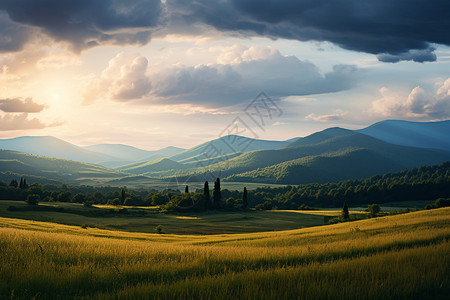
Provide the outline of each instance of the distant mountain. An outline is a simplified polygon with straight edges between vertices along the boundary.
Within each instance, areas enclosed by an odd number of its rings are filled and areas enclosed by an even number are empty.
[[[186,178],[195,176],[199,177],[214,173],[220,174],[230,180],[261,182],[274,182],[294,184],[299,184],[314,181],[323,182],[334,179],[339,180],[351,178],[358,178],[425,165],[437,164],[450,159],[450,152],[428,149],[400,146],[387,143],[363,134],[340,128],[330,128],[295,141],[281,149],[273,150],[263,150],[247,152],[231,159],[214,164],[204,168],[180,170],[177,174]]]
[[[185,149],[170,146],[159,150],[153,151],[144,150],[134,147],[126,145],[120,144],[99,144],[84,147],[83,148],[88,150],[97,152],[106,155],[114,157],[122,161],[134,162],[136,161],[149,160],[164,157],[169,157],[177,154],[185,150]]]
[[[384,121],[361,130],[355,131],[334,127],[300,138],[294,138],[287,141],[267,141],[232,135],[221,137],[186,150],[174,147],[169,147],[156,151],[148,151],[121,144],[101,144],[82,148],[52,137],[25,137],[7,140],[0,140],[0,148],[12,149],[87,162],[92,162],[116,168],[114,170],[72,161],[58,161],[52,162],[50,158],[41,159],[25,154],[10,154],[0,158],[0,170],[43,176],[54,179],[69,177],[76,180],[84,178],[107,178],[113,180],[127,176],[129,181],[137,175],[147,176],[138,179],[143,182],[148,179],[169,180],[175,179],[201,182],[219,177],[227,181],[233,181],[296,184],[315,182],[326,182],[360,178],[422,166],[439,164],[445,161],[450,161],[450,121],[426,123],[399,121]]]
[[[374,124],[366,128],[356,131],[362,133],[392,144],[415,147],[440,149],[450,151],[450,120],[438,122],[415,122],[396,120],[386,120]]]
[[[236,135],[229,135],[209,141],[189,149],[170,157],[173,161],[186,161],[195,157],[198,160],[203,160],[234,153],[243,153],[256,150],[267,149],[279,149],[289,144],[287,141],[271,141],[255,139],[245,137]]]
[[[76,161],[43,156],[7,150],[0,150],[0,170],[3,172],[10,172],[25,175],[40,176],[56,180],[71,182],[82,180],[85,178],[110,179],[122,177],[124,175],[112,170],[96,165],[84,163]]]
[[[0,139],[0,149],[16,151],[45,156],[79,161],[89,163],[98,163],[104,161],[117,160],[112,156],[88,150],[77,146],[57,138],[49,136],[25,136],[9,139]]]

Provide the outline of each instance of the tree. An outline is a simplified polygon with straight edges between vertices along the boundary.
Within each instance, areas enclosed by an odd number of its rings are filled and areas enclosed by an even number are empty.
[[[59,193],[57,197],[57,201],[62,202],[71,202],[72,195],[71,195],[70,191],[63,191]]]
[[[23,189],[23,178],[20,179],[19,188],[22,189]]]
[[[26,202],[30,205],[37,205],[40,200],[40,196],[36,194],[31,194],[27,196],[27,198]]]
[[[185,187],[185,192],[186,194],[189,193],[189,188],[187,184]]]
[[[346,200],[343,205],[342,212],[342,217],[344,220],[348,220],[349,218],[349,211],[348,206]]]
[[[121,199],[120,200],[122,204],[124,203],[126,196],[125,190],[123,189],[121,189]]]
[[[28,191],[29,194],[39,194],[37,195],[42,196],[44,192],[43,189],[39,183],[33,183],[30,187],[29,185]],[[26,183],[26,182],[24,179],[23,186],[28,186]],[[24,187],[23,187],[24,189],[26,188]]]
[[[225,205],[227,209],[233,209],[235,204],[235,199],[232,197],[228,198],[225,202]]]
[[[221,179],[217,178],[214,184],[213,199],[214,204],[215,208],[220,208],[221,195],[220,186],[220,180]]]
[[[121,204],[121,202],[119,198],[115,198],[111,200],[108,200],[107,203],[109,205],[120,206]]]
[[[255,206],[256,209],[259,210],[271,210],[273,206],[271,202],[267,200],[263,203],[261,203]]]
[[[204,208],[207,209],[210,205],[210,194],[208,181],[205,181],[204,185],[204,189],[203,193],[204,197]]]
[[[381,210],[380,206],[377,204],[372,204],[368,205],[368,210],[371,217],[375,217]]]
[[[12,179],[9,185],[9,186],[17,188],[18,187],[18,183],[16,179]]]
[[[247,191],[246,187],[244,187],[243,196],[243,206],[244,208],[248,207],[248,198]]]

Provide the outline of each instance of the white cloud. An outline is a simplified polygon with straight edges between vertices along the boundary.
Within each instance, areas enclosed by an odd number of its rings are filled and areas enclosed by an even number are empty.
[[[289,123],[283,122],[276,122],[271,125],[274,126],[286,125]]]
[[[117,56],[110,60],[108,68],[103,71],[100,77],[91,81],[87,86],[83,95],[85,104],[91,103],[97,99],[105,98],[120,101],[125,101],[139,99],[143,97],[149,93],[151,89],[151,83],[147,73],[148,61],[145,57],[138,55],[126,55],[120,52]]]
[[[279,51],[272,47],[246,47],[235,45],[230,47],[216,47],[207,49],[217,54],[218,63],[189,66],[177,64],[158,70],[147,70],[148,63],[147,59],[141,56],[128,56],[124,54],[119,54],[110,61],[108,67],[104,70],[99,78],[90,81],[84,93],[84,99],[86,104],[101,98],[105,98],[118,101],[125,101],[139,99],[156,104],[187,104],[209,108],[228,107],[246,102],[252,99],[262,91],[275,98],[327,93],[349,89],[355,84],[357,70],[355,66],[343,65],[334,66],[331,72],[322,74],[317,66],[307,61],[303,61],[294,56],[283,56]]]
[[[209,50],[217,54],[217,64],[199,65],[194,67],[181,65],[151,74],[153,88],[152,95],[156,97],[164,97],[164,101],[175,103],[193,103],[204,106],[213,107],[220,107],[229,106],[248,101],[263,91],[272,97],[283,97],[295,95],[308,95],[334,92],[349,89],[355,84],[357,70],[355,66],[343,65],[334,66],[333,71],[322,74],[317,66],[307,61],[303,61],[294,56],[283,56],[279,51],[272,47],[259,47],[253,46],[248,48],[238,45],[228,47],[213,47]]]
[[[319,122],[334,122],[342,120],[348,113],[348,112],[338,109],[333,112],[334,113],[329,114],[321,115],[316,116],[314,113],[312,113],[305,117],[306,119],[313,120]]]
[[[427,92],[419,86],[415,87],[407,96],[396,93],[384,87],[380,89],[382,97],[372,103],[372,112],[387,117],[434,120],[440,120],[450,118],[450,78],[445,81],[438,83],[435,92]]]

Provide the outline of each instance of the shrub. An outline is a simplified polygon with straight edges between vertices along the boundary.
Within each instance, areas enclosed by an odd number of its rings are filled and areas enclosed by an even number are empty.
[[[368,211],[371,217],[375,217],[381,210],[380,206],[377,204],[372,204],[368,205]]]
[[[440,198],[436,200],[434,206],[438,208],[442,207],[446,207],[450,206],[450,198]]]
[[[18,211],[18,208],[15,206],[8,206],[7,209],[7,211]]]
[[[273,206],[271,202],[270,201],[266,201],[263,203],[258,204],[254,207],[258,210],[271,210]]]
[[[155,227],[155,231],[159,234],[163,234],[164,233],[163,230],[163,226],[161,225],[159,225]]]
[[[93,202],[88,200],[88,201],[83,202],[83,206],[86,207],[92,207],[93,203]]]

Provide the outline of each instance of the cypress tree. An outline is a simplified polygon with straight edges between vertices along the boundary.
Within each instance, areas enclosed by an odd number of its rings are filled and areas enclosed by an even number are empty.
[[[247,191],[246,187],[244,187],[243,196],[243,206],[244,208],[248,207],[248,200]]]
[[[122,205],[125,201],[126,193],[125,195],[125,191],[123,188],[121,191],[121,203]]]
[[[10,186],[17,188],[18,187],[18,183],[16,179],[12,179],[9,185]]]
[[[221,195],[220,186],[220,180],[221,179],[217,178],[214,184],[213,199],[215,208],[220,208]]]
[[[185,193],[189,193],[189,189],[187,184],[185,187]]]
[[[25,188],[23,187],[24,185],[23,178],[20,179],[19,188],[21,189]]]
[[[343,205],[342,214],[342,216],[344,220],[348,220],[349,218],[349,211],[348,206],[346,200]]]
[[[203,193],[204,197],[204,203],[205,207],[203,208],[207,209],[209,207],[210,203],[210,194],[208,181],[205,181],[204,185],[204,189]]]
[[[23,189],[27,189],[28,187],[28,185],[26,180],[24,177],[23,184]]]

